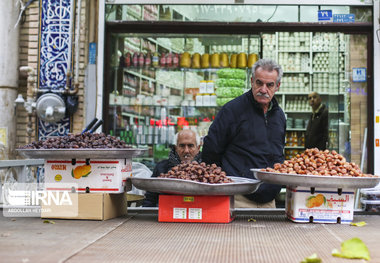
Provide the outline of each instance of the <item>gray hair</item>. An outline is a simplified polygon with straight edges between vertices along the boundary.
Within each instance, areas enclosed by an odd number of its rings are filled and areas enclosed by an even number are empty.
[[[181,132],[185,131],[189,131],[193,132],[196,138],[196,146],[199,146],[201,142],[201,139],[197,132],[193,131],[195,130],[186,129],[188,130],[183,130],[175,134],[174,140],[173,141],[173,145],[177,145],[178,141],[178,136]]]
[[[283,73],[282,67],[273,60],[271,59],[259,59],[252,67],[252,78],[255,79],[255,73],[258,68],[261,68],[265,70],[270,71],[276,70],[278,74],[276,84],[280,83]]]

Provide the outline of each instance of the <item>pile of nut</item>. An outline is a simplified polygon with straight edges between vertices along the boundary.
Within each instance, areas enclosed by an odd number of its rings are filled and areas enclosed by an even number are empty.
[[[120,140],[120,139],[110,135],[106,135],[105,133],[92,133],[86,132],[82,134],[69,134],[64,136],[58,137],[50,137],[45,140],[35,141],[27,145],[20,147],[20,149],[67,149],[90,148],[95,148],[99,149],[110,148],[130,148],[131,146],[127,145],[124,141]]]
[[[362,177],[373,177],[374,175],[367,174],[363,174],[360,169],[355,163],[351,162],[346,162],[345,158],[334,150],[331,151],[327,150],[321,151],[316,148],[307,149],[302,153],[297,155],[290,160],[286,160],[283,164],[277,163],[274,166],[274,168],[270,168],[262,169],[264,171],[276,173],[299,174],[315,175],[328,176],[339,176]]]
[[[165,174],[161,173],[159,177],[164,178],[172,178],[179,179],[190,180],[198,182],[214,184],[227,183],[233,182],[232,179],[228,178],[225,172],[219,167],[215,164],[207,165],[204,162],[200,163],[194,161],[190,163],[184,162],[178,165],[173,167]]]

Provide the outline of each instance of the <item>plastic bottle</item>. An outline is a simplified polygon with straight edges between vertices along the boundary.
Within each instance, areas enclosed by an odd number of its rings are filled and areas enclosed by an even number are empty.
[[[162,67],[166,67],[166,58],[165,53],[161,53],[160,62],[160,66]]]
[[[145,66],[149,68],[150,66],[151,68],[152,61],[151,56],[152,55],[148,52],[146,56],[145,57]]]
[[[156,52],[154,52],[152,59],[152,63],[153,67],[158,68],[159,66],[159,59],[160,61],[159,54]]]
[[[144,53],[140,52],[138,61],[139,67],[143,67],[144,66],[145,58]]]
[[[133,56],[132,61],[133,67],[138,67],[139,63],[139,58],[137,53],[135,52]]]

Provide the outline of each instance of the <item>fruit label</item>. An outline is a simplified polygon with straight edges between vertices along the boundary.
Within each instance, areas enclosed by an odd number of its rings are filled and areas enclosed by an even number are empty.
[[[314,193],[310,193],[310,188],[304,187],[288,187],[286,197],[286,213],[291,220],[297,222],[309,222],[311,216],[313,222],[326,223],[336,223],[338,218],[340,218],[341,223],[349,223],[353,220],[354,204],[354,190],[350,189],[343,189],[342,193],[338,194],[338,189],[330,189],[322,188],[318,189],[316,188]]]
[[[124,187],[126,178],[131,176],[132,168],[132,164],[131,160],[100,160],[90,159],[90,163],[86,163],[86,161],[77,159],[74,165],[71,160],[45,160],[45,183],[68,183],[77,184],[77,192],[85,192],[87,187],[91,192],[97,192],[120,193],[124,192]]]

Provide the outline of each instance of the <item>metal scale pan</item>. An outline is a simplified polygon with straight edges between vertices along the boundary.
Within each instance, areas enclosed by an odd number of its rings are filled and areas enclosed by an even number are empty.
[[[268,183],[284,185],[291,186],[302,186],[311,187],[332,188],[353,189],[360,188],[371,188],[376,186],[380,181],[380,177],[357,177],[329,176],[307,175],[275,173],[261,171],[261,169],[250,169],[254,173],[254,177],[259,180]]]
[[[252,179],[239,177],[229,177],[234,181],[230,183],[213,184],[207,183],[203,183],[189,180],[166,178],[145,178],[131,177],[132,184],[137,188],[148,191],[152,192],[172,194],[189,195],[228,195],[247,194],[255,192],[257,190],[261,183],[260,181]]]
[[[137,156],[142,154],[147,150],[136,148],[119,148],[91,149],[87,149],[82,148],[78,149],[16,149],[23,157],[35,159],[61,159],[59,160],[68,159],[130,159]]]

